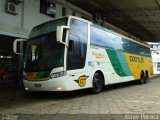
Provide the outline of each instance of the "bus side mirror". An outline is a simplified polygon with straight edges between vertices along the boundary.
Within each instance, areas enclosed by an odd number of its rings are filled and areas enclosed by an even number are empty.
[[[23,53],[18,53],[17,50],[17,46],[18,42],[24,42],[28,40],[24,39],[16,39],[15,41],[14,39],[13,46],[13,51],[14,53],[19,55],[23,55]]]
[[[58,26],[57,29],[57,42],[63,44],[68,47],[68,44],[64,42],[63,41],[64,30],[66,29],[67,30],[71,28],[67,26]]]

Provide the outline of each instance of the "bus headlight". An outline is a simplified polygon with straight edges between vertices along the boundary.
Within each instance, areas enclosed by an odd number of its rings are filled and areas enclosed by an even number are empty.
[[[25,86],[25,90],[28,91],[30,89],[26,87]]]
[[[66,75],[66,72],[62,71],[63,72],[53,73],[49,76],[51,77],[49,78],[56,78]]]

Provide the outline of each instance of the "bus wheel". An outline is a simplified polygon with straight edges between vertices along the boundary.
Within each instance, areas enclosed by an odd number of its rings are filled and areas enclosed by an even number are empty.
[[[93,79],[93,84],[92,93],[97,94],[101,92],[103,87],[103,80],[100,74],[99,73],[95,73]]]
[[[145,73],[146,79],[146,83],[149,77],[148,72],[149,71],[146,71]]]
[[[141,72],[141,76],[140,74],[141,78],[140,76],[140,82],[139,80],[140,84],[144,84],[146,81],[146,77],[144,73],[145,72]]]

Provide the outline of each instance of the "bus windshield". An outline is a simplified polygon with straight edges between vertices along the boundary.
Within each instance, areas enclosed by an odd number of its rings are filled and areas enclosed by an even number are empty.
[[[36,27],[32,30],[29,38],[30,38],[27,44],[27,47],[25,57],[25,71],[39,71],[50,70],[57,67],[63,67],[64,65],[64,45],[57,43],[56,36],[56,30],[57,26],[64,25],[68,24],[67,23],[67,19],[61,19],[59,20],[58,20],[46,23]]]

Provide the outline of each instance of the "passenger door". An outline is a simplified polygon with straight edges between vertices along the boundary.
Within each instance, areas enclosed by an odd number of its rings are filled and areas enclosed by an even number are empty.
[[[74,19],[71,19],[71,23],[70,24],[71,28],[69,34],[68,42],[69,44],[67,58],[67,70],[72,70],[83,69],[85,67],[86,57],[87,50],[88,38],[88,24],[85,22]]]

